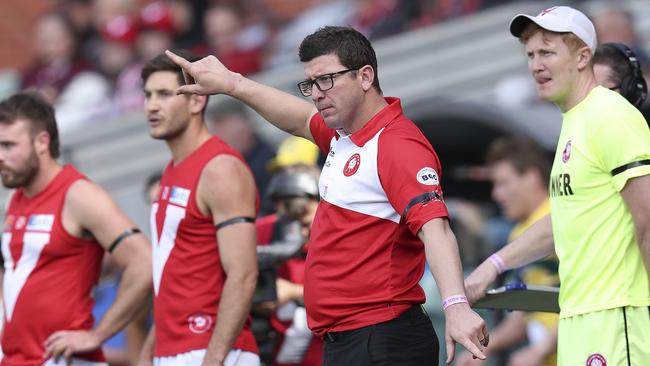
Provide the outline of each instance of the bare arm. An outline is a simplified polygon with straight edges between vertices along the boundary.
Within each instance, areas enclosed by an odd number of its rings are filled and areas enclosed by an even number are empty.
[[[154,351],[155,339],[155,325],[152,325],[150,330],[143,344],[142,348],[137,365],[140,366],[152,366],[153,364]]]
[[[519,237],[498,251],[497,253],[502,259],[505,265],[505,269],[517,268],[550,255],[554,253],[554,245],[552,233],[552,228],[550,215],[546,215],[534,224]],[[489,285],[494,282],[498,274],[495,266],[487,259],[475,269],[468,277],[465,281],[465,286],[470,304],[483,297]]]
[[[557,327],[549,332],[548,336],[538,343],[524,347],[511,355],[508,366],[532,366],[543,365],[546,357],[556,351],[557,347]]]
[[[254,223],[238,223],[223,227],[217,231],[217,237],[222,266],[226,276],[218,308],[217,323],[209,343],[203,365],[221,365],[239,334],[248,316],[257,279],[256,240]],[[223,155],[215,158],[207,164],[202,173],[198,187],[199,206],[205,205],[213,218],[215,225],[236,217],[255,217],[255,187],[252,175],[239,160],[231,156]]]
[[[178,89],[178,93],[207,95],[214,94],[224,94],[229,95],[247,104],[263,117],[277,127],[287,132],[313,141],[308,124],[310,119],[317,111],[314,105],[300,98],[277,89],[258,83],[239,74],[228,70],[216,57],[211,55],[192,63],[167,50],[166,55],[183,68],[188,83],[195,82],[189,85],[182,86]]]
[[[139,361],[141,352],[143,349],[149,333],[147,329],[147,320],[150,313],[150,299],[148,299],[147,304],[138,311],[132,321],[125,327],[126,350],[130,364],[135,366]]]
[[[455,237],[446,219],[438,218],[427,222],[418,233],[425,246],[426,257],[443,299],[453,295],[464,295],[462,271],[460,258]],[[481,343],[489,336],[485,322],[471,309],[467,303],[459,303],[448,307],[445,311],[446,326],[445,333],[445,338],[448,357],[447,364],[454,360],[454,343],[458,342],[474,355],[481,359],[485,359],[484,347]]]
[[[95,328],[89,331],[62,331],[52,334],[46,341],[46,358],[50,356],[57,358],[62,355],[67,359],[75,353],[85,352],[98,348],[105,341],[124,327],[144,304],[151,290],[152,283],[151,262],[151,248],[143,234],[134,234],[125,238],[112,252],[115,262],[122,271],[122,275],[116,299]],[[64,227],[72,234],[80,237],[85,233],[90,233],[106,250],[120,234],[135,226],[117,206],[111,198],[102,188],[88,181],[80,180],[72,185],[66,195],[62,216]]]
[[[650,174],[644,176],[630,179],[621,192],[623,198],[632,215],[636,232],[636,238],[650,280]]]

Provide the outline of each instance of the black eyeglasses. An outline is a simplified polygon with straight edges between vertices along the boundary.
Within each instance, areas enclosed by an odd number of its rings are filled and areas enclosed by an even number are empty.
[[[344,74],[351,71],[356,71],[359,69],[347,69],[341,71],[322,75],[313,80],[305,80],[298,83],[297,85],[300,91],[303,96],[308,97],[312,95],[312,89],[314,84],[322,92],[333,88],[334,84],[334,79],[336,76]]]

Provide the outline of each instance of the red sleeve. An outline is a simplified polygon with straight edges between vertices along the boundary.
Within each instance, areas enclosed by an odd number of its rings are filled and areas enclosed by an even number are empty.
[[[336,131],[333,129],[328,127],[319,113],[315,113],[312,117],[310,121],[310,131],[315,143],[325,155],[325,156],[329,153],[331,141],[335,135]]]
[[[447,207],[442,199],[443,195],[440,184],[441,170],[439,159],[430,144],[415,125],[409,124],[404,128],[400,127],[391,131],[390,127],[383,131],[379,138],[378,147],[378,173],[383,188],[391,204],[396,211],[401,214],[412,233],[416,235],[425,223],[435,218],[448,217]],[[423,202],[416,203],[419,199],[424,199]]]

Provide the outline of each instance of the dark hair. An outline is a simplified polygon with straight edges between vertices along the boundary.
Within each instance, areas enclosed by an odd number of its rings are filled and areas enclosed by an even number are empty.
[[[161,71],[167,71],[176,73],[179,85],[184,85],[185,81],[182,68],[169,58],[165,53],[161,53],[146,63],[142,69],[141,74],[142,85],[146,84],[147,80],[153,73]],[[173,52],[191,62],[201,59],[189,51],[182,50],[174,50]],[[206,102],[203,108],[202,113],[204,116],[208,101],[209,96],[206,95]]]
[[[359,69],[366,65],[370,65],[374,71],[374,79],[372,84],[380,94],[382,91],[379,82],[378,75],[377,60],[375,52],[369,40],[362,34],[353,28],[336,26],[327,26],[321,28],[304,38],[299,49],[299,57],[301,62],[308,62],[319,56],[332,54],[337,55],[342,65],[349,69]]]
[[[176,73],[180,86],[185,84],[182,68],[175,63],[165,54],[161,53],[146,63],[142,69],[141,74],[141,78],[144,85],[149,77],[154,73],[160,71],[167,71]],[[172,52],[192,62],[199,60],[199,58],[190,52],[182,50]]]
[[[13,124],[18,119],[23,119],[28,123],[31,136],[33,137],[39,132],[44,131],[48,133],[50,137],[49,151],[51,156],[55,159],[60,156],[60,147],[58,130],[53,107],[47,102],[43,96],[36,92],[22,92],[13,95],[6,99],[0,102],[0,123],[5,124]]]
[[[611,46],[603,45],[599,45],[593,57],[593,64],[600,64],[609,66],[611,70],[610,77],[609,76],[610,81],[616,85],[620,85],[623,79],[627,76],[632,74],[632,68],[630,63],[626,56],[620,51]]]
[[[542,178],[543,182],[549,182],[551,163],[549,153],[542,149],[540,146],[530,139],[518,137],[502,137],[492,142],[488,149],[486,156],[486,160],[487,164],[492,165],[502,162],[508,162],[512,164],[517,172],[522,174],[531,169],[537,170]]]

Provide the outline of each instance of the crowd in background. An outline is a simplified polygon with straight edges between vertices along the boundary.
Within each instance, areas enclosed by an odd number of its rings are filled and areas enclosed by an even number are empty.
[[[33,64],[20,72],[19,81],[13,85],[14,89],[38,89],[55,105],[60,129],[64,134],[91,120],[108,118],[132,111],[142,111],[143,99],[140,71],[145,62],[166,49],[187,49],[198,55],[215,54],[229,69],[248,75],[296,61],[295,49],[302,38],[320,25],[329,24],[350,25],[364,33],[372,41],[436,23],[507,1],[461,0],[350,0],[346,1],[324,0],[297,1],[265,0],[165,0],[161,1],[55,0],[51,11],[39,18],[34,29],[34,48],[36,52]],[[212,132],[240,151],[252,168],[260,193],[265,194],[275,164],[292,156],[303,156],[305,152],[301,147],[273,159],[275,152],[255,135],[250,117],[238,104],[226,104],[206,117]],[[451,199],[450,208],[459,219],[455,224],[463,230],[457,233],[464,257],[476,257],[475,261],[482,261],[481,247],[498,247],[504,243],[513,223],[503,220],[497,225],[473,206],[461,201]],[[639,44],[628,13],[610,9],[599,11],[593,18],[601,42],[622,42],[634,49],[646,71],[650,60]],[[496,228],[503,228],[496,235],[485,231]],[[507,95],[526,95],[507,89]],[[272,211],[271,203],[267,200],[266,212]]]
[[[351,25],[373,40],[429,25],[503,1],[464,0],[460,1],[394,0],[321,0],[299,1],[250,0],[243,1],[221,0],[163,0],[151,1],[127,0],[121,1],[99,0],[53,0],[51,9],[37,19],[33,31],[33,64],[19,71],[17,78],[2,78],[6,84],[1,88],[7,93],[20,89],[38,89],[55,105],[61,130],[64,134],[90,120],[103,119],[142,108],[142,96],[139,74],[142,64],[165,49],[187,49],[200,56],[214,54],[229,68],[244,75],[256,73],[268,68],[298,61],[295,54],[299,40],[320,25]]]

